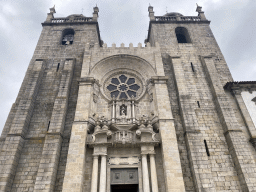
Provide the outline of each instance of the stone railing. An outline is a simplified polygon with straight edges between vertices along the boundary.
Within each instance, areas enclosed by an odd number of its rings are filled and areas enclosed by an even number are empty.
[[[91,17],[79,17],[77,18],[72,18],[74,19],[66,18],[55,18],[51,20],[51,23],[60,23],[75,22],[92,22],[93,20],[93,18]]]
[[[201,18],[197,16],[181,16],[180,19],[181,17],[181,21],[201,21]]]
[[[176,17],[174,16],[156,16],[155,19],[157,21],[177,21]]]
[[[116,143],[120,143],[124,144],[127,143],[131,143],[135,142],[135,133],[130,131],[116,131],[113,135],[113,142]]]
[[[156,16],[155,19],[157,21],[201,21],[201,18],[197,16],[183,16],[179,17],[173,16]]]

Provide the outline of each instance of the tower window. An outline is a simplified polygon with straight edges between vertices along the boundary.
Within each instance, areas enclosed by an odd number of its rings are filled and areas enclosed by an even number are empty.
[[[194,67],[192,61],[191,63],[191,67],[193,72],[195,72]]]
[[[56,72],[58,72],[60,64],[59,62],[57,66]]]
[[[177,27],[175,30],[176,35],[178,43],[191,43],[191,42],[187,29],[183,27]]]
[[[207,155],[208,156],[210,156],[209,148],[208,147],[207,142],[208,141],[204,140],[205,147]]]
[[[74,34],[74,30],[72,29],[66,29],[63,31],[62,40],[62,45],[66,45],[73,44]]]

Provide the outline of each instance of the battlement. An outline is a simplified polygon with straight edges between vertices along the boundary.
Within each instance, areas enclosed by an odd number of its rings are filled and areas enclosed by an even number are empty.
[[[148,41],[145,46],[146,47],[142,47],[142,43],[138,43],[138,46],[136,47],[133,46],[133,43],[130,43],[128,47],[125,47],[125,44],[123,43],[120,44],[120,48],[119,46],[118,48],[114,42],[111,47],[108,47],[108,46],[105,42],[101,48],[98,43],[93,44],[95,45],[91,45],[88,43],[87,47],[88,45],[89,49],[93,48],[95,49],[99,48],[100,49],[118,49],[122,48],[131,49],[148,49],[152,48],[157,47],[157,48],[161,47],[158,45],[160,44],[156,42],[154,47],[152,47],[150,43]]]

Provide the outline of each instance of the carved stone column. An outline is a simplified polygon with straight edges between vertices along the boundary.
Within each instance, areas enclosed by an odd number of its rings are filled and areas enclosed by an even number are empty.
[[[132,99],[131,104],[132,111],[131,109],[132,113],[132,122],[135,123],[135,104],[134,99]]]
[[[147,160],[147,156],[146,154],[142,154],[142,163],[143,179],[143,191],[146,192],[150,192],[149,181],[148,169]]]
[[[100,181],[99,192],[106,192],[106,155],[102,155],[101,158],[101,164],[100,177]]]
[[[151,176],[151,180],[152,192],[158,192],[158,185],[157,176],[155,162],[155,156],[154,154],[150,154],[150,162]]]
[[[112,123],[115,123],[116,119],[116,103],[115,98],[113,98],[112,103]]]
[[[94,155],[93,160],[93,168],[92,173],[91,188],[91,192],[97,192],[97,188],[98,182],[97,183],[98,177],[98,157],[99,157],[98,155]]]

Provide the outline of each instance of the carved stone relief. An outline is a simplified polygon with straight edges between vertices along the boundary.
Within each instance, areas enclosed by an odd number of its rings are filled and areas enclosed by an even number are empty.
[[[109,157],[108,162],[109,160],[109,165],[131,165],[138,164],[140,162],[140,158],[137,156],[128,156],[124,157]]]

